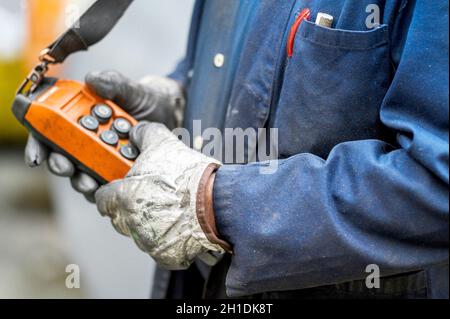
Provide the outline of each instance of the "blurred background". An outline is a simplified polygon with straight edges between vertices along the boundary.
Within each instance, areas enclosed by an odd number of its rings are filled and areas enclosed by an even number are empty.
[[[94,205],[88,203],[70,188],[68,180],[50,176],[44,168],[31,169],[26,167],[23,160],[23,150],[26,140],[26,132],[9,112],[16,89],[31,68],[36,64],[38,53],[60,35],[77,12],[81,13],[95,0],[0,0],[0,298],[146,298],[150,297],[154,268],[154,264],[150,257],[140,251],[131,240],[116,233],[108,220],[98,214]],[[149,74],[165,75],[170,72],[185,50],[193,0],[135,0],[127,13],[108,37],[88,51],[71,56],[62,67],[52,69],[53,75],[82,81],[87,71],[117,69],[129,77],[137,79]],[[80,289],[68,289],[65,284],[67,275],[66,266],[70,264],[77,264],[80,270]]]

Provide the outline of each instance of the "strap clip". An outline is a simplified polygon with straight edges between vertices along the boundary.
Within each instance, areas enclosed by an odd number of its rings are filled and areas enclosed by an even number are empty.
[[[56,63],[56,59],[52,57],[49,53],[50,52],[50,48],[46,48],[40,52],[39,59],[42,62],[46,62],[48,64],[52,64]]]
[[[50,62],[46,60],[43,60],[43,61],[33,68],[21,85],[17,92],[17,94],[21,94],[27,96],[28,96],[34,92],[37,88],[44,77],[48,70],[48,65]]]

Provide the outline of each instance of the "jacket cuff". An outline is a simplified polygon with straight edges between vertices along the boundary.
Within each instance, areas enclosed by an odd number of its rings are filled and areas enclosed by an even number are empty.
[[[197,192],[196,209],[197,218],[200,225],[207,238],[211,243],[219,245],[228,253],[232,253],[232,248],[227,242],[221,239],[216,226],[213,199],[213,188],[216,172],[220,166],[212,162],[205,170],[200,180]]]

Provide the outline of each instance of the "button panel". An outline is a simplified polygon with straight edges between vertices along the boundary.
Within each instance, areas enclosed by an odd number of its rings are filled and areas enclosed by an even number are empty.
[[[128,139],[133,126],[131,122],[125,118],[122,117],[114,118],[114,113],[111,107],[105,104],[98,104],[92,107],[91,115],[83,116],[79,121],[80,125],[86,129],[93,132],[98,132],[101,124],[107,124],[112,118],[113,122],[110,128],[104,131],[100,130],[99,135],[101,141],[109,146],[116,147],[121,139]],[[123,145],[121,142],[118,150],[121,156],[129,160],[134,161],[139,155],[139,151],[137,148],[130,144]]]

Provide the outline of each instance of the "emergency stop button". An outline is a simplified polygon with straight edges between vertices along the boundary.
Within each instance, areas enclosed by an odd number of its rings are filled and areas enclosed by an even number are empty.
[[[108,106],[104,104],[98,104],[93,108],[92,113],[99,121],[101,123],[105,123],[109,121],[113,114],[113,113],[112,109]]]

